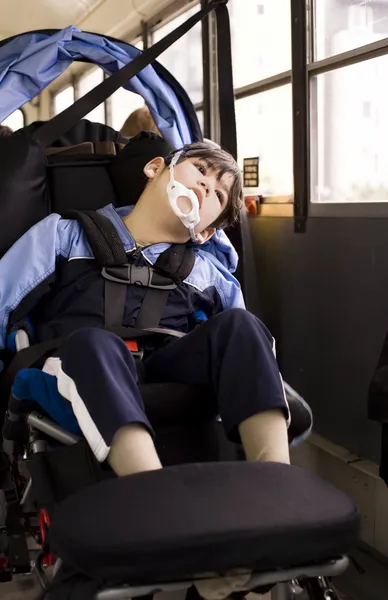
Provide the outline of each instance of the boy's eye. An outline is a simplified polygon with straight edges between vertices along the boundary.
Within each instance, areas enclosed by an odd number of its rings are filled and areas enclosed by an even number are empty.
[[[216,194],[218,198],[221,205],[223,204],[223,194],[221,192],[217,191],[216,190]]]
[[[195,163],[196,168],[200,171],[202,175],[205,175],[206,173],[206,167],[201,163]]]

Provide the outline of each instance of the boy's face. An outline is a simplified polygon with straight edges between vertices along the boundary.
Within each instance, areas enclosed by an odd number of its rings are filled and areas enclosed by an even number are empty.
[[[203,242],[210,238],[216,230],[209,226],[216,220],[227,206],[230,190],[233,183],[233,174],[225,173],[219,181],[217,177],[218,173],[207,166],[203,159],[191,157],[184,160],[174,167],[174,179],[195,193],[198,199],[199,207],[200,222],[195,228],[199,242]],[[177,229],[181,233],[182,229],[189,234],[187,230],[173,211],[169,203],[166,188],[170,178],[170,169],[164,167],[164,158],[158,157],[149,162],[144,169],[145,174],[149,178],[153,193],[158,196],[165,206],[165,210],[171,214],[171,218],[176,219]],[[177,202],[180,209],[184,214],[191,211],[191,202],[185,197],[180,197]]]

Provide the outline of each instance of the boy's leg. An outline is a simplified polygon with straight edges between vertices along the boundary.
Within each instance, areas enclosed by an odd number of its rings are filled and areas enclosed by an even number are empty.
[[[248,460],[263,460],[289,463],[287,427],[288,410],[283,384],[273,350],[273,338],[267,329],[257,318],[247,311],[239,309],[231,309],[212,318],[186,336],[153,353],[145,362],[146,377],[148,381],[172,381],[201,386],[210,385],[228,436],[232,441],[242,441]]]
[[[118,475],[126,475],[141,471],[159,469],[161,465],[152,438],[152,428],[146,416],[142,399],[137,384],[136,365],[130,352],[122,340],[110,332],[98,329],[84,328],[71,335],[60,348],[55,357],[48,358],[44,370],[57,377],[58,390],[63,397],[70,402],[81,429],[97,459],[102,463],[106,458]]]

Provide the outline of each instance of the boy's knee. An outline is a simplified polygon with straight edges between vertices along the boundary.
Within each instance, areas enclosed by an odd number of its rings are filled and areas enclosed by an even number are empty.
[[[92,350],[98,350],[112,345],[123,344],[122,340],[112,333],[103,329],[85,327],[73,332],[68,338],[65,344],[76,348],[78,353],[89,352]]]
[[[220,325],[230,330],[233,328],[239,329],[241,327],[254,327],[256,328],[261,325],[261,322],[251,313],[244,309],[239,308],[227,309],[229,310],[224,311],[217,316]]]
[[[272,336],[267,327],[254,315],[245,309],[236,308],[232,309],[229,309],[217,315],[217,319],[219,319],[219,327],[229,338],[238,336],[243,338],[250,337],[265,336],[272,344]]]

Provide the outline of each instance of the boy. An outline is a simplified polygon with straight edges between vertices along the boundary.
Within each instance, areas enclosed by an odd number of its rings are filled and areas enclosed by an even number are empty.
[[[172,243],[187,243],[191,237],[195,258],[194,267],[182,285],[170,293],[159,326],[189,334],[152,352],[144,361],[146,379],[151,382],[173,381],[189,384],[210,386],[228,436],[233,441],[241,440],[248,460],[289,462],[287,427],[288,411],[282,380],[274,357],[272,336],[258,319],[246,311],[238,282],[231,274],[236,267],[237,255],[221,229],[237,220],[242,200],[242,183],[239,169],[232,156],[211,143],[198,143],[185,146],[180,152],[164,158],[156,157],[144,166],[147,184],[135,207],[116,210],[111,204],[100,211],[114,224],[127,253],[129,263],[136,261],[137,266],[152,263]],[[122,340],[104,329],[104,281],[84,233],[77,222],[53,214],[36,225],[13,246],[0,262],[0,348],[5,346],[7,332],[27,313],[32,321],[36,343],[68,334],[56,354],[46,360],[43,371],[56,378],[58,391],[71,405],[81,430],[98,460],[107,460],[115,472],[121,476],[162,467],[153,442],[153,434],[137,385],[136,367],[132,356]],[[134,325],[145,291],[140,286],[130,285],[127,289],[123,325],[129,327]],[[199,310],[208,319],[198,328],[195,315]]]

